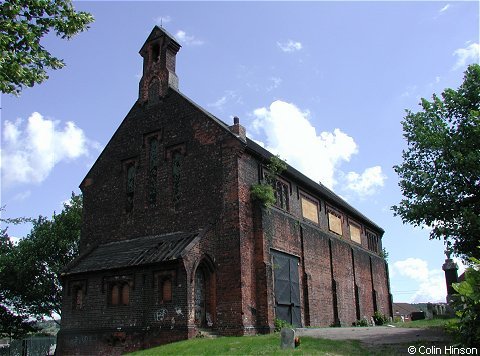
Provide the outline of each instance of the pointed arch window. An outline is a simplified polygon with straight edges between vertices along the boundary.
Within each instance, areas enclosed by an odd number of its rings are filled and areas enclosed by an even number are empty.
[[[135,185],[135,181],[136,169],[134,162],[127,164],[126,173],[126,211],[130,213],[133,209]]]
[[[148,196],[147,198],[149,205],[154,205],[157,201],[157,185],[158,163],[158,150],[159,142],[157,136],[150,138],[148,143],[149,151],[149,158],[148,181]]]
[[[182,171],[182,166],[183,156],[181,152],[177,151],[175,151],[172,155],[172,165],[173,195],[173,199],[174,205],[177,205],[180,199],[180,183]]]

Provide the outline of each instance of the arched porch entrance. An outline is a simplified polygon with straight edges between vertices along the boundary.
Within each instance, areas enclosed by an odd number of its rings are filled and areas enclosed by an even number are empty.
[[[203,259],[196,269],[194,277],[194,309],[195,325],[202,328],[214,326],[216,319],[216,303],[215,280],[215,271],[211,262],[207,259]]]

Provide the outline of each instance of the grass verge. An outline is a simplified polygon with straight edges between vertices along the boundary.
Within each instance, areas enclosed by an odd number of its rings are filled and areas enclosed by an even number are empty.
[[[391,324],[397,327],[406,328],[439,328],[443,329],[447,328],[448,330],[448,325],[456,322],[459,320],[454,318],[446,319],[442,319],[438,318],[440,319],[421,320],[417,320],[408,322],[398,322]]]
[[[128,355],[168,355],[172,354],[179,355],[280,355],[371,355],[371,351],[363,347],[359,341],[349,340],[344,340],[340,341],[336,340],[319,339],[307,337],[301,337],[301,345],[294,350],[282,350],[280,347],[280,334],[276,334],[236,337],[222,337],[214,339],[194,339],[177,342],[146,350],[138,351]]]

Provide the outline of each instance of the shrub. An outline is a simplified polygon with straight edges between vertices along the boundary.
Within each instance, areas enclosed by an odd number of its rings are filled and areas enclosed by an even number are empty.
[[[273,188],[271,185],[267,184],[253,184],[251,187],[251,193],[254,200],[260,201],[265,208],[268,208],[272,206],[276,201]]]
[[[293,329],[294,327],[286,321],[279,319],[275,319],[274,324],[275,328],[274,331],[276,332],[280,332],[282,328],[291,328]]]
[[[374,316],[373,314],[373,319],[375,323],[375,325],[383,325],[387,323],[388,323],[388,318],[387,316],[383,314],[378,311],[375,311]]]
[[[454,300],[453,304],[456,314],[459,318],[459,321],[456,327],[458,336],[464,346],[473,347],[480,345],[480,260],[473,257],[469,259],[473,262],[473,266],[466,269],[465,274],[465,280],[459,283],[455,283],[452,285],[458,294],[454,295]]]
[[[276,203],[274,184],[275,186],[276,177],[282,173],[283,171],[287,169],[287,164],[281,159],[277,156],[272,156],[269,160],[269,162],[266,167],[265,176],[259,184],[253,184],[251,187],[251,194],[253,199],[261,202],[265,208],[269,208]]]
[[[368,322],[365,318],[363,319],[358,320],[353,323],[353,326],[358,327],[367,327],[369,326]]]

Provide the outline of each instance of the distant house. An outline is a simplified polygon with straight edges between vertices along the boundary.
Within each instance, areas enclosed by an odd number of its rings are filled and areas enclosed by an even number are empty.
[[[276,318],[297,326],[348,325],[377,311],[390,316],[392,312],[387,263],[382,254],[383,229],[331,191],[289,166],[270,183],[274,206],[266,208],[251,196],[251,187],[264,181],[272,154],[248,138],[237,117],[228,125],[198,106],[179,91],[175,65],[180,45],[163,28],[155,27],[140,51],[144,61],[138,99],[80,185],[84,199],[83,223],[80,245],[80,257],[65,270],[62,277],[63,288],[62,326],[58,336],[58,354],[118,354],[160,344],[195,337],[204,327],[222,335],[243,335],[272,332]],[[216,70],[213,63],[203,70]]]
[[[401,320],[407,321],[411,321],[412,319],[412,313],[419,313],[423,311],[419,309],[419,308],[412,304],[408,303],[393,303],[393,317],[399,317],[403,319]]]

